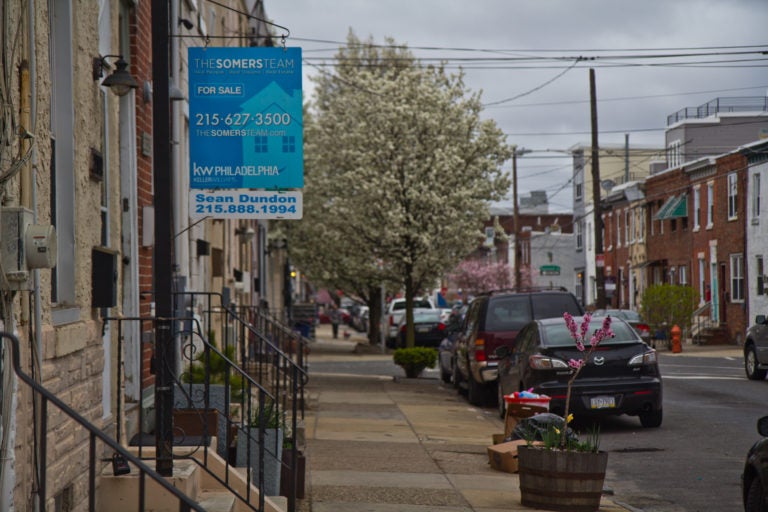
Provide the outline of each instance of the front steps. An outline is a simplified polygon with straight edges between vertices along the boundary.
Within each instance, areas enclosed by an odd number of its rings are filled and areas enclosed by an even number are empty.
[[[209,474],[196,461],[185,459],[175,459],[174,463],[173,476],[169,478],[170,483],[209,512],[248,512],[258,508],[259,498],[258,489],[251,484],[249,499],[254,509],[250,508]],[[136,512],[139,500],[139,470],[132,465],[130,474],[114,476],[111,465],[107,465],[101,475],[96,498],[97,510],[107,512]],[[145,511],[150,512],[179,512],[179,500],[147,476],[145,482]],[[224,460],[215,453],[215,449],[209,448],[207,455],[208,468],[243,496],[246,496],[247,484],[244,473],[232,466],[227,467]],[[265,497],[265,512],[284,512],[287,508],[287,498],[279,497]],[[154,469],[154,448],[142,447],[142,454],[145,464]],[[202,449],[188,448],[190,456],[203,461],[204,454]],[[183,447],[174,447],[174,456],[184,456]],[[138,448],[131,448],[131,452],[138,457]]]

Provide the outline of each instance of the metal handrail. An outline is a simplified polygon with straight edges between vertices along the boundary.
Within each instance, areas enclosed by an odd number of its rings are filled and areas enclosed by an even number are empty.
[[[692,332],[691,334],[693,344],[700,344],[702,337],[702,333],[706,327],[708,322],[702,320],[702,314],[711,308],[712,304],[710,300],[710,302],[706,302],[692,313],[692,317],[695,319],[693,325],[697,326],[694,333],[692,327]]]
[[[0,338],[8,340],[12,347],[12,362],[14,370],[19,379],[28,385],[41,398],[41,431],[47,434],[47,423],[48,419],[47,408],[49,402],[89,432],[88,511],[96,512],[96,440],[98,439],[136,467],[140,473],[140,481],[138,495],[138,510],[145,511],[145,479],[147,475],[167,491],[178,499],[180,512],[189,512],[193,510],[200,512],[206,512],[203,508],[168,482],[166,479],[128,451],[85,418],[65,404],[47,389],[21,370],[20,361],[19,340],[12,333],[0,332]],[[44,463],[41,473],[39,485],[40,505],[42,512],[46,511],[47,468]],[[40,444],[40,457],[44,462],[47,458],[47,435],[43,435]]]

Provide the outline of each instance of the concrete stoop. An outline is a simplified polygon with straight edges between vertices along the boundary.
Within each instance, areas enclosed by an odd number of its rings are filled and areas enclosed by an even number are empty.
[[[247,512],[252,510],[244,503],[194,461],[186,459],[176,459],[174,462],[173,475],[167,479],[176,488],[210,512]],[[107,512],[135,512],[139,498],[139,470],[132,465],[130,474],[114,476],[111,465],[107,465],[100,476],[96,499],[96,510]],[[150,478],[145,478],[145,511],[150,512],[179,512],[179,500]],[[244,497],[248,486],[244,473],[231,466],[227,466],[224,460],[217,455],[214,448],[207,453],[208,468]],[[265,512],[285,512],[287,508],[287,499],[279,497],[265,497]],[[258,509],[259,494],[257,488],[251,484],[250,497],[254,508]],[[154,448],[143,447],[142,457],[150,459],[154,456]],[[190,456],[203,461],[203,450],[191,451]],[[146,465],[154,469],[154,460],[145,460]],[[180,447],[174,447],[174,454],[179,457]],[[130,448],[137,455],[138,449]]]

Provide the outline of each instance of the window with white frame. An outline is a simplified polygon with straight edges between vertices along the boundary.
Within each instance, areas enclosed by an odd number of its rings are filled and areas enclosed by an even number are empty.
[[[752,201],[751,208],[751,215],[753,221],[757,221],[759,219],[760,211],[760,173],[755,173],[752,177],[752,190],[751,197]]]
[[[687,283],[687,268],[684,264],[678,268],[678,283],[681,285],[686,285]]]
[[[743,254],[732,254],[730,257],[731,293],[731,302],[744,302],[744,275]]]
[[[631,231],[631,224],[630,220],[631,210],[627,209],[624,216],[625,218],[625,243],[628,245],[634,241],[634,235]]]
[[[756,292],[759,296],[765,294],[764,266],[763,255],[757,255],[755,260],[756,276]]]
[[[710,229],[713,227],[714,217],[714,183],[711,182],[707,184],[707,228]]]
[[[617,248],[621,246],[622,242],[621,235],[621,213],[617,211],[616,214],[616,244]]]
[[[679,166],[682,162],[681,147],[681,140],[677,140],[670,143],[667,148],[667,159],[668,167],[670,168]]]
[[[576,222],[574,226],[575,230],[575,242],[577,250],[583,250],[583,237],[582,233],[583,227],[583,221],[580,220]]]
[[[737,198],[738,190],[737,173],[730,173],[727,178],[728,202],[728,219],[731,220],[737,218]]]
[[[675,278],[677,270],[675,266],[671,266],[669,270],[669,283],[672,284],[676,283],[676,278]]]
[[[646,208],[640,207],[642,208],[638,208],[638,233],[637,238],[639,242],[643,242],[645,240],[646,212]]]
[[[693,230],[697,232],[700,228],[701,202],[700,201],[700,186],[693,187]]]

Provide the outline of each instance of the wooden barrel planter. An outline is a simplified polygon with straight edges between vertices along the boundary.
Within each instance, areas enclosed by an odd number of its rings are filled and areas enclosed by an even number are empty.
[[[599,509],[608,457],[607,451],[596,453],[546,449],[521,445],[518,450],[519,476],[522,505],[539,509],[568,512],[593,512]]]

